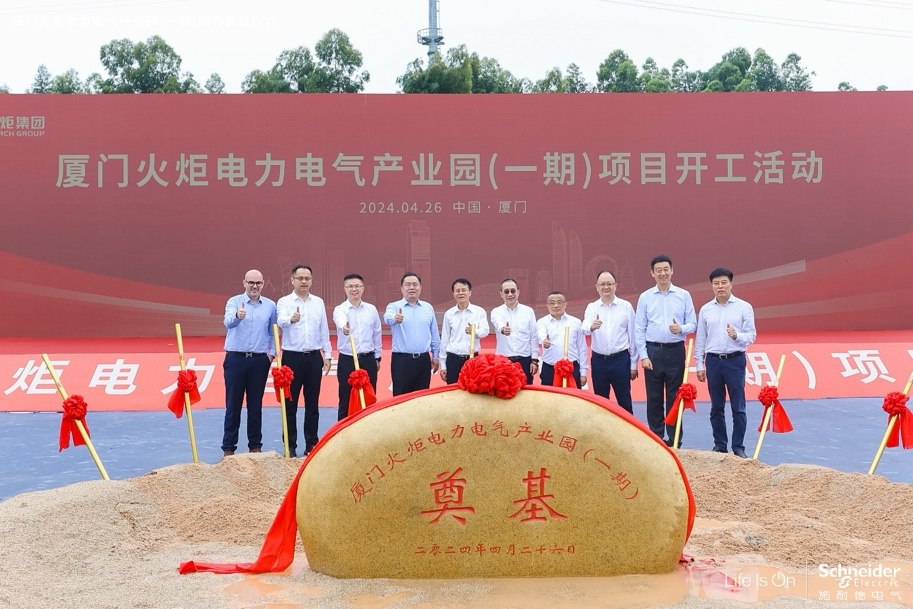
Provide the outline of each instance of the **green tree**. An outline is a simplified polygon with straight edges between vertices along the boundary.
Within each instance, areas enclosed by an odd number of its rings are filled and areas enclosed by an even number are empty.
[[[225,86],[224,82],[218,73],[212,73],[204,85],[204,89],[211,94],[221,94],[225,92]]]
[[[790,53],[781,65],[781,76],[783,84],[783,90],[790,91],[809,91],[812,89],[811,82],[811,76],[815,75],[815,72],[809,72],[805,67],[801,65],[801,57],[795,53]]]
[[[653,58],[647,58],[642,68],[641,78],[642,82],[642,87],[645,92],[668,92],[672,90],[671,83],[671,73],[669,69],[664,68],[660,69]]]
[[[353,46],[347,34],[335,27],[325,34],[315,45],[315,54],[318,60],[307,81],[306,90],[313,92],[324,92],[355,93],[363,91],[365,84],[370,80],[370,74],[361,68],[363,64],[363,54]]]
[[[100,61],[109,75],[99,83],[100,91],[106,93],[192,93],[201,90],[191,74],[181,72],[181,58],[167,42],[159,36],[155,35],[144,41],[134,43],[127,39],[113,40],[100,48]]]
[[[838,91],[844,92],[853,91],[857,91],[857,88],[852,86],[849,82],[843,81],[838,84]]]
[[[48,92],[59,94],[73,94],[87,92],[77,73],[76,69],[70,69],[63,73],[54,77]]]
[[[617,49],[611,53],[600,65],[597,71],[597,77],[596,90],[603,92],[636,92],[642,90],[642,83],[636,66],[624,51]]]
[[[45,65],[41,64],[38,68],[36,74],[29,92],[38,94],[49,93],[52,81],[52,77],[49,71]]]
[[[889,88],[885,85],[883,84],[878,86],[877,85],[876,91],[887,91],[888,89]]]
[[[592,91],[593,87],[585,78],[582,73],[580,66],[575,63],[571,63],[568,67],[565,79],[566,92],[573,93],[583,93]]]
[[[531,88],[529,83],[522,79],[516,77],[509,71],[503,68],[496,59],[485,57],[479,58],[477,54],[473,53],[470,59],[473,70],[473,76],[472,93],[519,93],[526,92]]]
[[[10,92],[9,87],[5,84],[0,84],[0,94],[9,94]]]
[[[757,48],[749,70],[749,75],[754,82],[757,91],[779,91],[783,90],[783,84],[780,73],[780,68],[769,54],[762,48]]]
[[[688,65],[683,59],[679,58],[674,62],[670,72],[670,86],[672,91],[679,92],[698,92],[704,89],[706,85],[703,82],[703,74],[699,71],[690,71]]]
[[[549,70],[543,79],[535,82],[532,87],[532,92],[539,93],[561,93],[566,92],[564,78],[562,74],[561,69],[556,66]]]
[[[97,94],[102,93],[102,89],[104,80],[99,73],[95,72],[88,76],[84,84],[84,92],[92,94]]]
[[[402,93],[470,93],[472,89],[472,65],[468,59],[456,65],[449,63],[452,57],[448,56],[448,61],[444,60],[438,52],[429,60],[429,65],[425,69],[422,59],[416,59],[408,65],[405,73],[396,79]]]

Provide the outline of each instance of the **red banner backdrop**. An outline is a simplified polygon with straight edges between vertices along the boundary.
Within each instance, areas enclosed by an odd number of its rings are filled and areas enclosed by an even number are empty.
[[[93,410],[166,410],[168,401],[177,384],[178,361],[173,341],[148,339],[78,340],[43,341],[28,339],[0,343],[0,411],[58,411],[62,407],[52,379],[41,360],[40,352],[49,352],[51,360],[68,392],[83,395]],[[766,334],[749,350],[747,358],[747,395],[750,402],[756,400],[761,388],[773,382],[780,357],[786,355],[779,392],[780,398],[867,397],[880,398],[892,391],[900,391],[913,371],[913,332],[884,332],[795,334]],[[187,365],[197,373],[201,401],[194,408],[224,408],[224,385],[221,367],[224,356],[221,338],[185,338]],[[338,401],[335,359],[330,376],[324,377],[319,404],[333,407]],[[380,368],[377,395],[380,400],[391,397],[389,357],[385,357]],[[278,406],[270,376],[265,389],[265,404]],[[709,401],[705,385],[696,381],[692,364],[691,382],[698,387],[698,401]],[[633,382],[633,398],[639,402],[645,399],[642,379]],[[490,337],[483,340],[483,352],[493,352],[494,342]],[[441,386],[440,376],[433,375],[432,386]],[[383,352],[389,355],[390,341],[386,338]],[[30,349],[32,354],[24,355],[21,351]]]
[[[0,96],[0,263],[4,269],[0,295],[8,305],[0,319],[0,337],[169,337],[178,321],[188,335],[221,335],[225,298],[240,291],[244,271],[258,267],[267,278],[266,296],[287,294],[290,267],[299,261],[315,268],[314,290],[331,306],[342,299],[342,275],[356,271],[367,279],[366,299],[381,306],[399,297],[398,277],[407,269],[423,275],[424,297],[444,311],[453,277],[466,276],[474,282],[473,301],[488,309],[499,303],[497,285],[505,275],[518,279],[522,299],[544,313],[545,294],[558,288],[580,303],[596,298],[593,277],[604,267],[617,273],[620,294],[630,298],[651,285],[648,262],[658,252],[674,258],[676,283],[692,290],[696,304],[710,298],[706,273],[720,264],[736,271],[736,293],[756,305],[759,332],[908,329],[913,285],[896,274],[908,265],[913,244],[909,204],[913,186],[913,92],[842,93],[499,95],[222,95]],[[87,377],[96,362],[75,360],[68,377]],[[29,359],[3,362],[13,373]]]

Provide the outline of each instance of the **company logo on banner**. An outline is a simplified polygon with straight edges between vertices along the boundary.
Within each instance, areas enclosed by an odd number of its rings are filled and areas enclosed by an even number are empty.
[[[40,137],[45,135],[45,116],[25,115],[0,115],[0,137]]]
[[[867,333],[864,341],[836,342],[836,336],[802,336],[807,342],[758,342],[747,353],[746,391],[749,402],[755,401],[761,388],[775,382],[776,369],[782,355],[786,357],[779,389],[780,398],[807,399],[838,397],[882,397],[892,391],[900,391],[913,370],[913,331],[900,336],[896,333]],[[118,352],[66,353],[77,344],[64,341],[55,344],[50,359],[68,393],[83,395],[93,410],[165,410],[168,398],[177,386],[178,361],[175,353],[129,352],[129,341],[121,341],[115,346],[128,348]],[[0,411],[56,411],[62,407],[52,378],[39,354],[0,354]],[[186,366],[196,371],[202,400],[195,408],[223,408],[224,404],[221,340],[195,338],[191,341],[205,341],[205,352],[187,353]],[[322,379],[320,406],[337,406],[338,390],[334,359],[330,374]],[[392,397],[389,358],[384,357],[379,374],[377,395],[380,400]],[[267,376],[264,405],[276,406],[272,377]],[[632,382],[633,399],[645,401],[643,382]],[[699,401],[710,401],[705,384],[697,383]],[[494,341],[487,337],[483,342],[483,352],[493,352]],[[437,375],[433,375],[432,387],[444,384]],[[389,337],[384,337],[384,354],[389,354]]]

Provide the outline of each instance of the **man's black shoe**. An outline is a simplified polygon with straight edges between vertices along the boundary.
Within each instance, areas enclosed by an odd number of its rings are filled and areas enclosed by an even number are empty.
[[[728,453],[728,451],[726,448],[714,447],[712,450],[712,452],[723,453]]]
[[[743,449],[733,449],[733,454],[737,457],[743,458],[747,458],[747,455]]]

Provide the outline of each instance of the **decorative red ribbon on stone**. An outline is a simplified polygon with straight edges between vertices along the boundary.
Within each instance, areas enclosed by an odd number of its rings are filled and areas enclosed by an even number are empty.
[[[85,418],[87,410],[87,405],[82,396],[78,395],[72,395],[63,401],[63,414],[59,437],[59,452],[70,446],[70,439],[72,436],[73,446],[86,445],[85,441],[76,425],[76,421],[81,422],[86,434],[90,436],[89,431]]]
[[[170,397],[168,403],[168,409],[175,414],[176,418],[181,418],[183,414],[185,405],[184,398],[184,393],[189,393],[190,405],[200,402],[201,398],[197,383],[197,376],[194,370],[179,370],[177,378],[177,387]]]
[[[892,429],[885,447],[897,447],[902,443],[904,449],[908,449],[913,448],[913,413],[906,404],[909,398],[906,394],[899,392],[892,392],[887,394],[884,400],[882,408],[887,413],[890,421],[892,417],[897,416],[898,418],[897,422]]]
[[[665,425],[676,425],[678,418],[678,409],[677,404],[683,400],[683,409],[689,409],[696,412],[694,400],[697,396],[697,390],[696,386],[690,383],[683,383],[680,387],[673,402],[674,406],[668,412],[664,420]]]
[[[360,368],[351,372],[348,378],[348,382],[351,387],[348,408],[348,417],[358,412],[362,409],[359,390],[364,391],[365,404],[365,408],[375,403],[377,399],[367,371]]]
[[[280,368],[274,368],[271,370],[276,398],[278,402],[282,403],[282,393],[288,400],[290,397],[290,388],[294,375],[293,371],[287,366],[284,365]]]
[[[567,380],[566,386],[570,388],[576,388],[577,386],[573,374],[573,363],[567,359],[559,359],[554,366],[554,373],[553,386],[560,387],[564,385],[563,380]]]
[[[482,354],[467,360],[460,372],[457,385],[462,389],[471,393],[493,395],[501,399],[508,399],[514,397],[526,382],[526,377],[519,363],[513,362],[502,355],[490,354]]]
[[[765,408],[765,412],[761,423],[758,428],[759,433],[762,429],[764,419],[767,409],[773,407],[769,430],[776,433],[783,433],[793,431],[793,427],[785,409],[782,405],[778,398],[778,387],[767,385],[759,392],[758,399]]]

